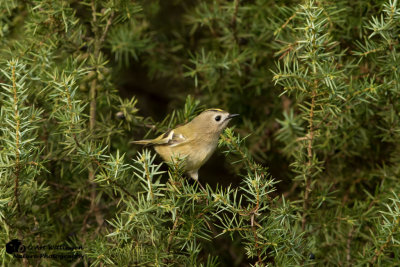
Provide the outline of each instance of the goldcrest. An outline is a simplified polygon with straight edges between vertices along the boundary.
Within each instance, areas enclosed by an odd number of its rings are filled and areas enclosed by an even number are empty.
[[[190,177],[197,181],[198,181],[198,170],[211,156],[215,150],[218,144],[219,137],[222,132],[227,126],[229,121],[234,117],[238,116],[240,114],[232,114],[220,109],[207,109],[194,118],[193,120],[185,124],[167,132],[154,139],[135,141],[133,143],[145,145],[152,145],[157,153],[162,157],[164,161],[170,162],[175,158],[182,158],[184,161],[184,170]]]

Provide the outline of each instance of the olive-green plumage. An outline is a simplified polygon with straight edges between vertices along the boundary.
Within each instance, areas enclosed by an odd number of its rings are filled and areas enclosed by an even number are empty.
[[[184,158],[184,169],[192,179],[198,180],[198,169],[208,160],[215,150],[217,146],[219,137],[221,133],[226,127],[231,118],[239,115],[237,114],[230,114],[227,112],[220,109],[209,109],[204,111],[188,123],[178,127],[154,139],[135,141],[132,143],[148,145],[153,145],[157,153],[166,161],[171,161],[174,157]]]

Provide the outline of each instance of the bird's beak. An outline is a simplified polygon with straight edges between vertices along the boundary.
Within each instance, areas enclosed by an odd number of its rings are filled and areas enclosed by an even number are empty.
[[[240,115],[241,114],[229,114],[227,118],[227,119],[231,119]]]

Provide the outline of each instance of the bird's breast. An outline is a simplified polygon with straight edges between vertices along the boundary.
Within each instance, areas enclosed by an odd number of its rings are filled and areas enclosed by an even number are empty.
[[[215,150],[216,148],[216,144],[212,144],[204,146],[201,148],[196,150],[192,150],[190,154],[190,157],[188,157],[188,163],[187,161],[188,166],[188,170],[197,169],[201,167],[211,156]]]
[[[154,147],[157,153],[166,161],[171,161],[172,158],[185,158],[185,171],[196,170],[200,168],[211,156],[215,150],[218,144],[218,140],[211,142],[204,142],[204,140],[193,141],[182,145],[173,146],[163,145],[156,146]]]

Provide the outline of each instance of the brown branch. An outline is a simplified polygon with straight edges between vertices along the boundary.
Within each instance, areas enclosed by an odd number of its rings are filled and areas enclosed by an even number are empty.
[[[351,266],[351,244],[352,238],[354,231],[354,226],[352,226],[352,227],[348,234],[346,248],[346,255],[347,265],[350,266]]]
[[[96,34],[97,32],[97,26],[96,24],[97,20],[96,13],[95,0],[92,0],[91,3],[92,12],[93,26],[95,29],[94,33]]]
[[[94,78],[91,84],[90,93],[90,97],[89,95],[90,101],[90,130],[93,131],[95,125],[96,105],[96,94],[97,80],[98,79]],[[98,55],[100,51],[100,47],[99,46],[100,44],[97,38],[98,32],[97,22],[96,11],[95,2],[96,1],[92,0],[91,3],[93,21],[92,22],[92,26],[95,37],[94,46],[94,56],[96,60],[98,56]]]
[[[237,16],[239,4],[239,0],[235,0],[234,3],[234,11],[233,16],[231,22],[231,24],[233,36],[237,44],[239,45],[239,41],[237,35]]]
[[[13,102],[14,113],[16,121],[16,144],[15,153],[16,157],[15,170],[14,175],[15,173],[15,179],[14,194],[17,207],[18,211],[21,213],[20,205],[18,197],[19,191],[19,186],[20,164],[20,132],[19,134],[20,126],[19,111],[17,105],[18,105],[17,88],[16,84],[15,67],[14,63],[12,63],[12,80],[13,92],[14,104]]]
[[[255,226],[258,223],[255,220],[255,214],[252,214],[251,217],[251,230],[252,230],[255,241],[255,248],[257,253],[257,257],[258,259],[257,263],[262,263],[261,254],[259,247],[258,240],[257,232]]]
[[[178,221],[179,223],[180,216],[177,215],[174,222],[172,229],[171,228],[171,233],[168,238],[167,253],[169,253],[171,248],[172,243],[174,235],[175,235],[175,231],[178,226]]]
[[[65,83],[64,82],[65,93],[67,97],[67,101],[68,105],[67,103],[70,113],[70,117],[71,125],[70,123],[69,128],[70,132],[74,126],[73,122],[74,120],[73,118],[74,114],[72,110],[73,109],[72,104],[71,97],[69,91],[69,89]]]
[[[309,113],[310,118],[309,123],[309,132],[307,135],[309,136],[307,150],[308,162],[307,164],[309,168],[308,172],[311,172],[311,168],[313,155],[313,149],[312,145],[314,134],[314,128],[313,121],[314,115],[315,101],[316,93],[315,89],[317,88],[317,80],[315,80],[315,87],[313,91],[312,90],[311,100],[310,115]],[[305,189],[303,205],[302,226],[302,230],[304,231],[305,229],[307,213],[308,205],[309,194],[311,190],[311,175],[306,175],[305,180],[306,187]]]
[[[96,91],[97,85],[97,79],[93,79],[92,83],[91,84],[89,100],[90,98],[90,116],[89,127],[91,132],[93,132],[95,126],[96,118],[96,112],[97,104],[96,100],[97,96],[97,89]]]
[[[260,199],[259,194],[259,188],[257,184],[256,204],[255,208],[250,212],[251,214],[251,227],[255,241],[255,247],[257,254],[258,259],[257,263],[258,263],[262,264],[261,253],[260,249],[259,248],[257,232],[255,226],[258,225],[256,221],[255,216],[258,215],[257,212],[259,208]]]
[[[108,20],[107,21],[104,31],[100,38],[98,38],[98,31],[96,13],[95,1],[93,0],[92,1],[91,5],[92,9],[93,23],[92,22],[93,31],[95,36],[94,47],[94,56],[96,59],[99,55],[101,46],[103,43],[109,30],[109,28],[111,24],[114,17],[114,11],[112,11],[110,16]],[[97,80],[98,79],[94,78],[91,85],[90,92],[90,129],[92,132],[95,126],[96,110],[97,84]]]

